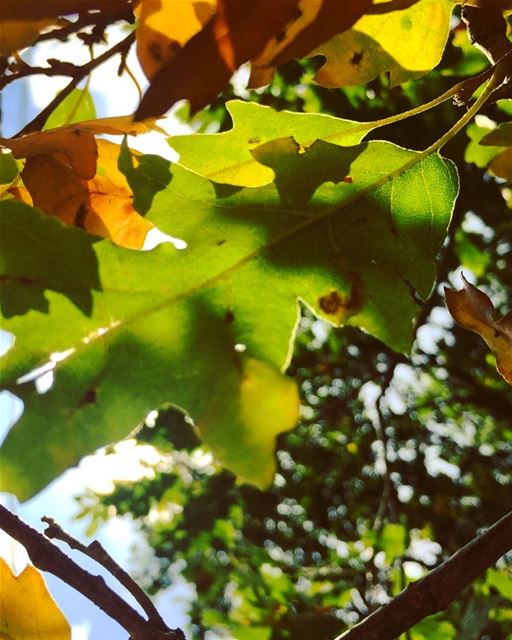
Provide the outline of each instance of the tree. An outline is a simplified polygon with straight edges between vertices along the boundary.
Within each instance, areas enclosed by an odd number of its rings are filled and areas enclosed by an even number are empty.
[[[511,319],[502,285],[510,244],[502,221],[509,174],[508,86],[510,49],[502,3],[469,1],[451,34],[452,0],[363,1],[269,0],[165,3],[123,0],[2,4],[3,85],[34,73],[69,75],[70,83],[18,136],[0,141],[11,152],[2,156],[3,327],[16,335],[16,344],[4,357],[2,384],[24,400],[25,412],[2,446],[3,487],[26,499],[86,453],[125,436],[152,410],[169,403],[188,413],[201,440],[228,471],[198,475],[189,486],[174,473],[158,480],[184,507],[183,516],[172,521],[173,549],[182,553],[199,593],[194,620],[201,633],[219,623],[241,638],[245,630],[215,570],[223,557],[246,608],[242,620],[255,622],[260,637],[297,637],[312,624],[329,638],[380,603],[378,585],[391,597],[405,584],[402,557],[414,528],[421,528],[428,507],[436,539],[447,556],[504,513],[510,396],[486,361],[476,337],[458,328],[436,354],[416,352],[406,360],[418,330],[441,302],[439,287],[459,260],[485,281],[497,309],[483,291],[469,284],[447,294],[450,311],[459,324],[480,334],[494,353],[501,376],[511,382]],[[122,71],[133,42],[150,84],[134,117],[84,121],[79,112],[89,97],[76,86],[104,60],[120,54]],[[180,155],[179,165],[131,151],[126,138],[120,147],[96,135],[141,133],[156,127],[154,119],[183,97],[194,112],[212,104],[198,122],[232,116],[233,128],[223,134],[200,134],[169,140]],[[111,23],[135,21],[137,29],[83,66],[52,60],[47,68],[30,68],[15,51],[42,40],[78,34],[87,47],[101,41]],[[333,348],[318,356],[302,351],[286,376],[300,299],[302,315],[364,330],[329,334]],[[446,631],[461,612],[479,620],[509,593],[499,568],[462,601],[459,612],[437,622]],[[272,83],[258,100],[280,108],[291,105],[320,113],[276,111],[253,102],[230,102],[216,96],[226,87],[233,70],[250,60],[252,86]],[[460,556],[480,573],[509,549],[510,516]],[[475,464],[489,469],[487,457],[476,447],[454,447],[446,436],[463,415],[481,434],[475,443],[493,449],[494,474],[487,484],[469,474]],[[467,476],[468,494],[424,471],[424,450],[435,443]],[[407,361],[425,376],[404,390],[407,413],[396,415],[385,401],[397,366]],[[278,471],[286,484],[268,489],[276,470],[275,437],[297,423],[300,396],[294,378],[315,403],[296,429],[279,440]],[[168,438],[189,446],[186,423],[174,410],[160,412],[159,423]],[[146,610],[152,631],[132,615],[121,614],[133,638],[167,633],[153,610]],[[153,225],[187,244],[181,251],[167,244],[148,252],[138,252]],[[456,491],[468,519],[459,533],[448,530],[445,497]],[[492,229],[492,241],[461,226],[464,213],[483,201],[478,187],[489,197],[475,216]],[[384,552],[384,566],[372,565],[375,594],[366,588],[360,548]],[[350,540],[348,565],[334,584],[333,555],[342,534]],[[362,412],[360,388],[372,381],[381,388],[373,418]],[[37,538],[5,513],[1,526],[33,545]],[[56,376],[50,392],[40,395],[32,382],[44,366]],[[269,552],[261,549],[262,539],[292,557],[289,573]],[[213,530],[194,530],[194,518],[208,505]],[[500,125],[491,131],[472,122],[483,108]],[[112,499],[119,508],[138,508],[123,488]],[[399,502],[399,485],[425,491],[417,498]],[[164,494],[150,482],[140,509]],[[431,419],[447,426],[444,435],[421,432]],[[426,138],[423,151],[409,151],[411,133]],[[218,552],[197,562],[195,553],[211,543]],[[298,533],[307,521],[317,534],[303,543]],[[148,530],[159,556],[169,552],[156,533]],[[385,608],[379,637],[394,633]],[[47,569],[52,550],[43,542],[38,557]],[[470,498],[492,499],[489,510],[475,509]],[[249,571],[241,574],[234,548],[247,558]],[[307,559],[313,576],[300,575],[301,556]],[[445,103],[450,97],[467,109],[461,115]],[[359,356],[349,362],[338,362],[340,349]],[[300,100],[291,88],[300,77],[304,91]],[[497,620],[488,633],[501,633],[507,620]],[[377,141],[383,125],[391,125],[387,141]],[[459,133],[467,126],[472,140],[467,148]],[[282,612],[292,592],[297,610]],[[421,131],[407,118],[423,113]],[[260,488],[235,486],[233,475]],[[360,596],[345,602],[351,584]],[[341,92],[330,87],[364,84]],[[482,593],[498,592],[482,605]],[[446,607],[464,582],[443,601]],[[433,611],[427,603],[417,620]],[[410,81],[430,72],[421,85]],[[311,75],[325,88],[313,89]],[[430,109],[444,103],[439,117]],[[483,566],[471,560],[478,551]],[[65,13],[75,18],[56,22]]]

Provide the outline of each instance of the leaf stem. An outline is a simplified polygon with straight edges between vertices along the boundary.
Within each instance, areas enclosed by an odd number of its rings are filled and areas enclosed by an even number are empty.
[[[485,104],[490,96],[501,82],[503,78],[502,69],[498,66],[496,70],[490,78],[481,94],[467,111],[447,132],[421,153],[426,156],[438,151],[444,146],[458,133],[466,126]]]

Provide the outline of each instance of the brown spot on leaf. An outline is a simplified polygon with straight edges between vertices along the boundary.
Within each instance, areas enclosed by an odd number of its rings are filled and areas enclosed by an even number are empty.
[[[97,394],[96,390],[93,388],[87,390],[85,394],[83,395],[78,404],[78,408],[84,406],[88,404],[93,404],[96,402]]]
[[[231,323],[234,321],[235,317],[234,313],[230,310],[227,310],[225,314],[224,319],[226,323]]]
[[[354,52],[354,53],[350,60],[350,64],[354,66],[358,66],[361,62],[364,55],[363,51],[359,52]]]
[[[336,322],[341,323],[345,321],[350,316],[357,312],[361,305],[361,286],[359,278],[353,273],[353,284],[348,294],[342,294],[335,290],[330,291],[329,293],[319,298],[318,303],[321,310],[328,315],[333,317]]]
[[[343,180],[344,183],[349,184],[353,183],[353,178],[350,176],[348,175],[344,177]]]
[[[156,62],[161,63],[163,60],[162,52],[160,43],[156,41],[152,41],[149,45],[148,48],[148,52],[149,54]]]
[[[260,142],[260,138],[258,137],[252,137],[248,139],[248,144],[259,144]]]
[[[216,242],[216,246],[222,246],[226,241],[225,239],[221,239]]]

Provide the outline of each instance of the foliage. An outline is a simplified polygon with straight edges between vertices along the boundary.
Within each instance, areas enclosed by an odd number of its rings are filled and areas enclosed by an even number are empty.
[[[2,359],[1,386],[23,399],[24,413],[1,446],[2,488],[28,499],[86,454],[140,429],[150,411],[161,410],[154,431],[140,434],[167,451],[168,469],[132,488],[121,487],[103,502],[140,515],[175,504],[174,517],[146,530],[162,566],[150,585],[153,592],[166,584],[170,559],[185,559],[184,573],[198,589],[192,616],[199,637],[216,626],[239,639],[329,638],[398,593],[412,577],[407,562],[420,566],[414,546],[421,538],[441,545],[430,566],[463,545],[478,529],[500,516],[509,499],[510,396],[475,336],[445,322],[437,348],[423,349],[417,339],[442,305],[439,287],[460,264],[480,279],[479,288],[466,283],[462,292],[448,291],[449,308],[458,323],[481,334],[497,358],[499,372],[510,382],[512,336],[504,284],[510,271],[510,131],[508,7],[494,1],[457,3],[451,0],[279,0],[191,0],[162,3],[151,0],[49,0],[45,2],[3,0],[1,15],[1,86],[33,74],[68,75],[69,85],[14,138],[0,138],[1,284],[2,327],[15,335],[15,344]],[[500,614],[510,590],[501,564],[443,615],[424,620],[411,631],[411,638],[510,634],[508,613]],[[132,44],[149,84],[135,115],[98,119],[87,86],[77,87],[101,62],[120,54],[123,73]],[[154,121],[182,98],[188,101],[187,119],[202,132],[168,140],[181,157],[178,164],[131,150],[130,136],[160,129]],[[93,53],[117,22],[125,27],[123,38],[83,65],[53,59],[42,69],[31,67],[17,50],[76,34]],[[228,79],[244,63],[250,64],[249,88],[240,102]],[[168,241],[149,251],[141,250],[155,228],[167,235]],[[445,460],[457,474],[434,473],[429,465],[433,455]],[[45,373],[54,376],[50,389],[41,394],[37,381]],[[321,327],[325,340],[304,331]],[[121,145],[103,138],[122,135]],[[459,527],[450,526],[456,509]]]
[[[6,640],[25,640],[35,638],[39,640],[71,640],[71,629],[63,614],[49,594],[41,574],[33,566],[27,566],[18,576],[14,575],[4,558],[0,558],[0,582],[2,586],[0,597],[0,610],[2,614],[0,620],[0,637]]]

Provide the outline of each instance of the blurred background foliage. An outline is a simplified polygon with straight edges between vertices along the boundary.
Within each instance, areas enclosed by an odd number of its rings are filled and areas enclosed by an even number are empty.
[[[303,415],[296,429],[280,438],[277,445],[278,474],[268,492],[238,484],[232,474],[217,468],[186,418],[172,407],[162,409],[137,435],[139,441],[154,446],[162,455],[143,480],[118,483],[112,493],[102,496],[90,490],[78,497],[81,517],[90,519],[91,529],[115,514],[130,514],[138,523],[154,554],[153,562],[140,561],[134,570],[152,594],[165,589],[180,573],[195,589],[190,611],[190,637],[247,640],[329,640],[370,613],[448,557],[512,507],[512,392],[495,372],[493,359],[480,337],[454,325],[444,307],[443,284],[460,288],[460,271],[489,294],[500,313],[510,309],[512,229],[509,185],[486,172],[485,149],[476,143],[490,128],[510,117],[512,100],[489,105],[468,129],[451,141],[442,153],[456,162],[461,178],[461,189],[448,239],[439,258],[439,283],[428,302],[419,301],[417,340],[410,359],[392,352],[377,340],[355,329],[334,330],[304,311],[290,372],[300,382]],[[223,131],[231,126],[224,102],[238,96],[279,109],[324,113],[357,120],[373,120],[417,106],[441,94],[457,81],[482,70],[487,64],[485,56],[469,44],[463,26],[455,24],[442,64],[424,79],[391,89],[385,77],[364,86],[329,91],[311,82],[318,60],[290,63],[280,68],[271,85],[260,92],[231,87],[209,108],[190,120],[197,131]],[[512,640],[512,578],[509,565],[503,558],[442,614],[425,619],[405,636],[406,640]],[[426,148],[459,118],[462,110],[447,101],[435,109],[370,134],[415,149]],[[183,106],[178,114],[187,119],[187,109]]]

